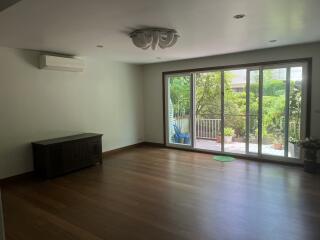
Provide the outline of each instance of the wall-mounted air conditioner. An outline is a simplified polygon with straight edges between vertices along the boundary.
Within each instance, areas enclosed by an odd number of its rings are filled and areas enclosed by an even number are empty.
[[[85,65],[83,59],[75,58],[62,57],[58,56],[44,55],[40,55],[40,69],[58,70],[61,71],[81,72],[85,71],[84,70]]]

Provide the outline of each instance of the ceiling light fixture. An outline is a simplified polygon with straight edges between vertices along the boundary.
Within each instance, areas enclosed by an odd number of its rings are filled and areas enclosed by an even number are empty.
[[[277,42],[277,40],[271,40],[268,42],[273,43]]]
[[[234,15],[233,18],[237,19],[241,19],[245,17],[247,15],[243,14],[236,14],[238,15]]]
[[[177,41],[179,37],[176,30],[172,29],[160,28],[148,28],[144,29],[141,29],[133,31],[130,35],[132,41],[136,47],[140,48],[145,50],[150,48],[151,47],[154,51],[158,46],[162,49],[168,48],[173,46]]]
[[[105,46],[101,45],[96,45],[97,48],[103,48]]]

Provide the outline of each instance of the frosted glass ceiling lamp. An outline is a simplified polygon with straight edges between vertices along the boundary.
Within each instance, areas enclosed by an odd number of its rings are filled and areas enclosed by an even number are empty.
[[[142,29],[136,30],[130,34],[132,41],[136,47],[140,48],[145,50],[150,48],[151,47],[154,51],[158,46],[163,49],[171,47],[176,43],[179,37],[176,30],[171,29],[159,28],[149,28],[145,29]]]

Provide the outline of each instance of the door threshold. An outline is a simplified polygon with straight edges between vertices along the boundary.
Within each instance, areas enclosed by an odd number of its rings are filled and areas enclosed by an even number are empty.
[[[246,160],[251,160],[257,162],[273,163],[278,164],[290,166],[297,166],[302,167],[303,165],[303,163],[298,160],[296,161],[289,159],[287,162],[286,159],[282,160],[278,160],[269,158],[264,156],[255,156],[242,154],[230,153],[217,152],[203,149],[180,148],[171,146],[165,146],[166,148],[184,151],[194,152],[210,154],[217,155],[226,156],[230,156],[235,157],[239,159]]]

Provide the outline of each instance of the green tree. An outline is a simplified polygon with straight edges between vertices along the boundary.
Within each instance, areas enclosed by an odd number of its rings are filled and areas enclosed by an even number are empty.
[[[190,112],[190,81],[190,77],[186,76],[173,76],[175,77],[170,77],[169,84],[169,91],[174,110],[174,116],[180,116],[191,113]]]
[[[196,83],[196,95],[195,93],[196,101],[196,113],[197,117],[210,118],[216,118],[221,112],[221,72],[209,72],[207,73],[198,73],[195,75]]]
[[[301,82],[299,82],[291,81],[290,86],[289,107],[290,105],[289,112],[289,120],[290,118],[289,125],[290,129],[289,130],[289,136],[292,141],[295,141],[300,140],[300,129],[301,109],[301,102],[302,98],[301,93],[302,93],[301,86]]]
[[[271,69],[263,70],[263,103],[262,134],[264,138],[275,138],[278,140],[284,139],[284,128],[285,94],[286,85],[284,79],[276,79]],[[195,96],[196,100],[195,107],[197,118],[221,118],[221,71],[215,72],[195,73],[195,77],[196,91]],[[225,127],[233,128],[237,137],[245,137],[246,100],[246,88],[239,92],[233,90],[232,81],[236,76],[230,71],[224,71],[224,101]],[[187,76],[170,77],[170,95],[174,108],[174,116],[180,116],[190,113],[190,89],[191,79]],[[255,74],[250,76],[250,97],[249,112],[250,116],[249,129],[250,134],[257,139],[257,122],[259,110],[259,75],[256,71]],[[291,137],[299,138],[300,134],[299,128],[301,112],[301,87],[298,82],[291,82],[290,95],[290,121],[294,122],[295,130],[290,132]]]

